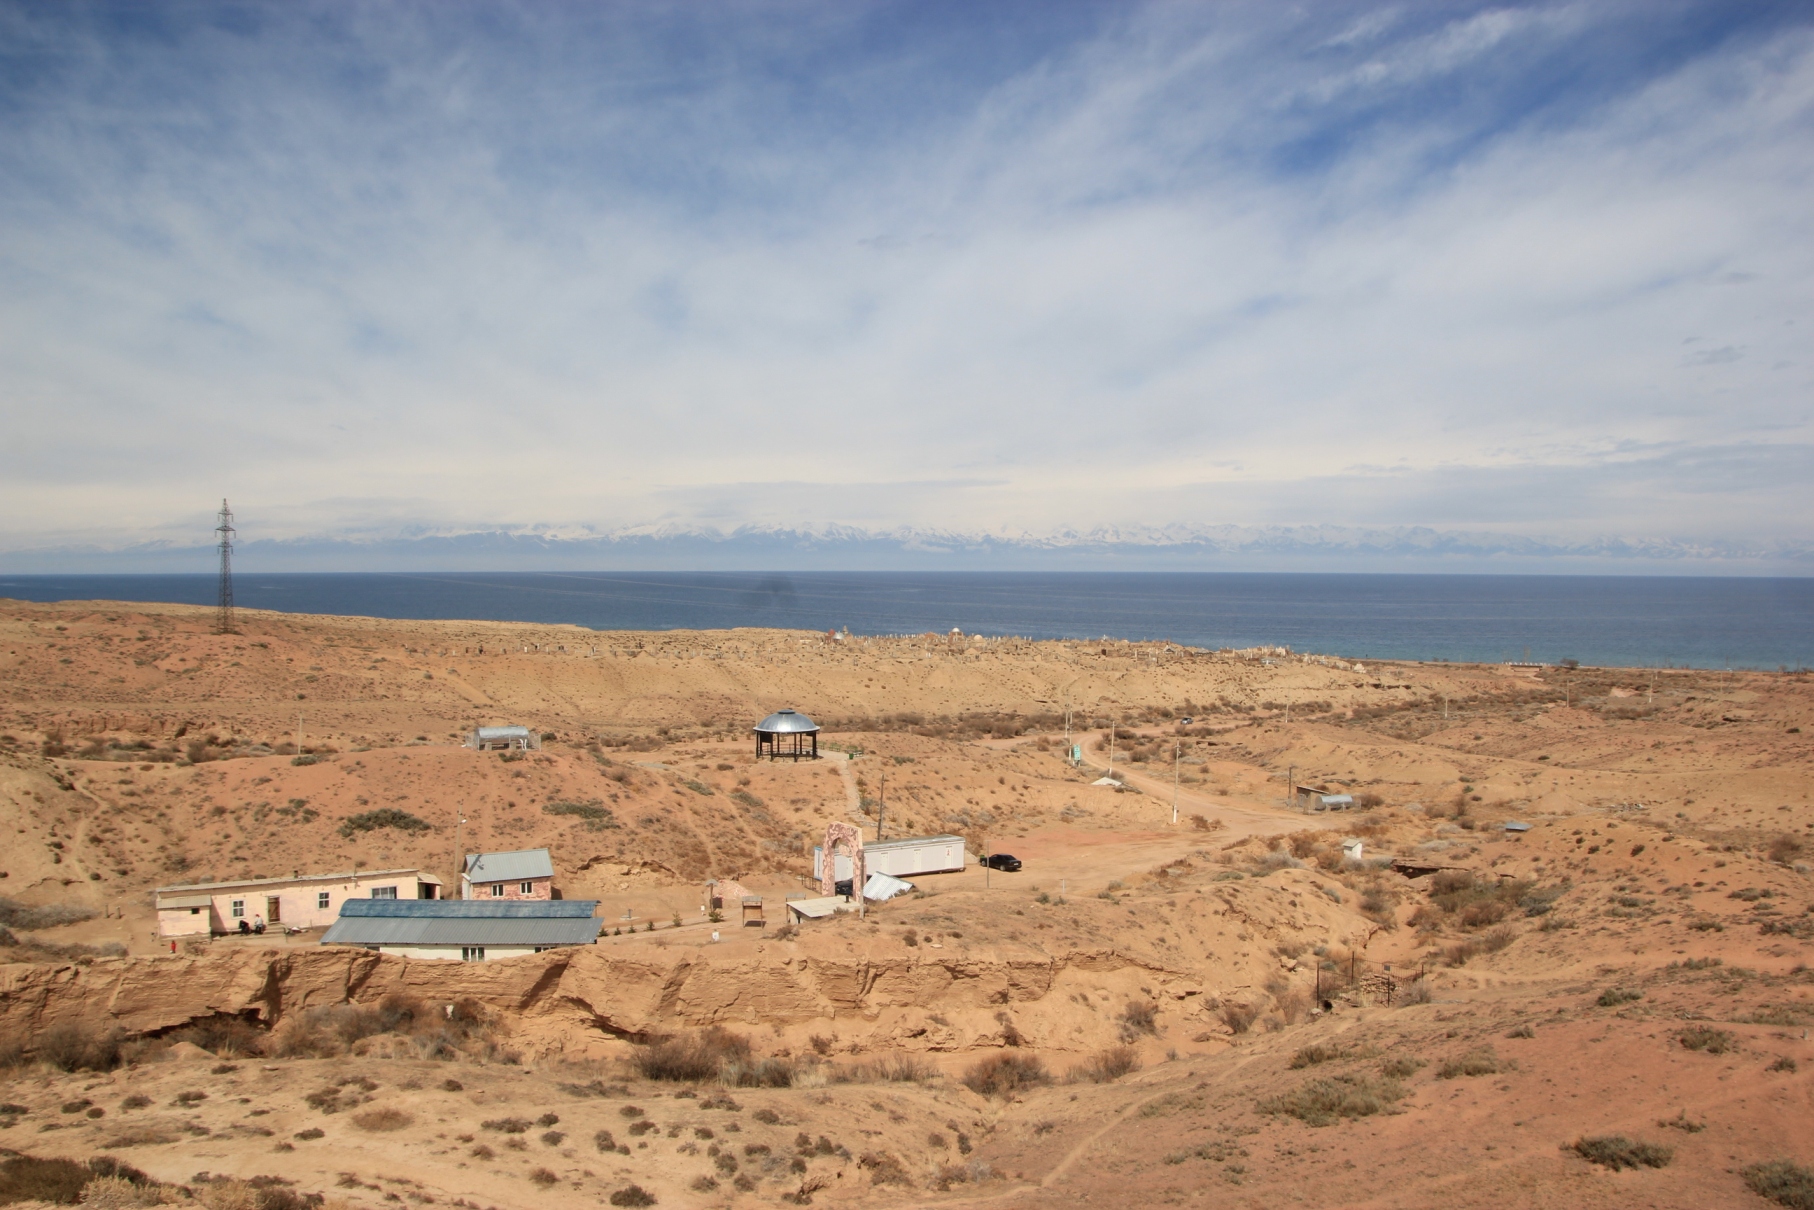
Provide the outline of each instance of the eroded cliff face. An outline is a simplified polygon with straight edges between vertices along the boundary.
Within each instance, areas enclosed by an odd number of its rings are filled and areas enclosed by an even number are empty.
[[[714,1025],[791,1025],[834,1020],[885,1037],[892,1044],[942,1049],[940,1031],[913,1024],[924,1013],[994,1016],[1091,990],[1138,984],[1180,1003],[1200,994],[1201,985],[1186,974],[1110,950],[1065,954],[942,955],[910,952],[826,957],[779,941],[728,959],[653,946],[577,949],[490,963],[416,961],[348,949],[224,949],[203,955],[0,966],[0,1027],[11,1037],[31,1038],[63,1023],[146,1036],[221,1015],[249,1017],[269,1027],[308,1007],[374,1002],[397,992],[435,1001],[472,998],[499,1015],[538,1052]],[[1020,1028],[1029,1035],[1044,1032],[1037,1014]]]

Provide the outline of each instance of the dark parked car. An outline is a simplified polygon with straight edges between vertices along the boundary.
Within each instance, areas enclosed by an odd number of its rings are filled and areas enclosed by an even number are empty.
[[[992,869],[1010,872],[1017,872],[1022,869],[1022,861],[1010,854],[998,853],[986,856],[983,860],[983,864]]]

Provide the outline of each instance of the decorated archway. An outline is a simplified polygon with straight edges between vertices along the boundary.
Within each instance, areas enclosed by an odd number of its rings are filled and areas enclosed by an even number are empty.
[[[850,860],[852,868],[852,888],[855,895],[861,895],[865,879],[862,833],[857,826],[843,821],[833,821],[828,823],[822,848],[823,858],[821,869],[821,893],[826,896],[836,895],[836,857],[841,847]]]

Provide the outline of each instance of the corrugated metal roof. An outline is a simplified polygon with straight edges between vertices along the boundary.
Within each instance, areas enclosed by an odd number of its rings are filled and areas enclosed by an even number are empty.
[[[481,726],[476,729],[477,736],[481,741],[496,739],[524,739],[529,738],[531,734],[528,727],[521,725],[490,726]]]
[[[594,914],[598,900],[432,900],[348,899],[340,907],[341,918],[540,919],[589,918]]]
[[[509,946],[562,946],[594,943],[599,933],[599,922],[590,918],[507,918],[342,917],[323,935],[322,944],[380,945]]]
[[[932,844],[945,843],[963,844],[963,838],[955,835],[937,835],[931,836],[907,837],[864,843],[865,852],[895,848],[906,848]]]
[[[784,709],[774,714],[771,714],[755,727],[755,731],[765,733],[807,733],[821,730],[809,717],[792,709]]]
[[[466,872],[472,882],[506,882],[554,877],[549,849],[541,848],[529,850],[466,855]]]

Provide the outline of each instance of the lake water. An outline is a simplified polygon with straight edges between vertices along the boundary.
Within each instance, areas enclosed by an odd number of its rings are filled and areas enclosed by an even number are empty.
[[[1163,639],[1205,648],[1274,645],[1359,658],[1556,661],[1570,657],[1592,665],[1788,668],[1814,666],[1814,579],[1746,578],[1210,573],[736,573],[557,573],[250,574],[235,576],[236,603],[246,608],[406,619],[448,618],[574,624],[596,629],[656,630],[764,626],[893,634],[949,631],[1051,638]],[[36,601],[95,599],[213,604],[217,585],[212,575],[20,576],[0,576],[0,596]]]

